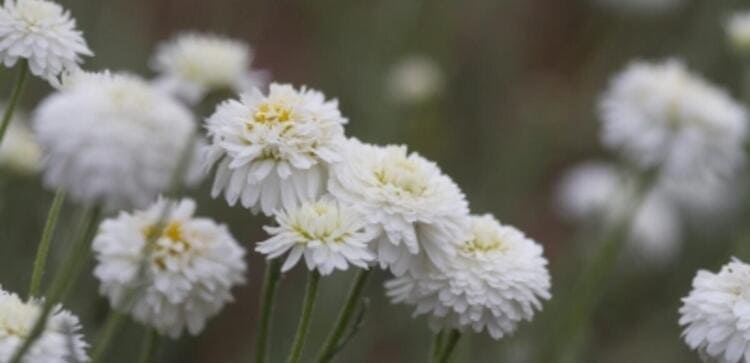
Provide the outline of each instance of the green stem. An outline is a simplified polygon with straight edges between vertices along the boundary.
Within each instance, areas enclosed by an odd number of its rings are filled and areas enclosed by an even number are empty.
[[[158,344],[158,335],[154,328],[147,328],[146,331],[140,356],[138,363],[149,363],[153,361],[156,351]]]
[[[436,361],[438,363],[443,363],[447,362],[457,343],[461,336],[461,333],[457,330],[452,330],[449,335],[444,348]]]
[[[319,363],[329,362],[335,355],[339,347],[339,343],[355,311],[364,287],[370,272],[371,271],[363,269],[358,272],[350,289],[344,305],[339,314],[333,329],[327,338],[318,356],[317,361]]]
[[[439,355],[443,347],[444,335],[445,335],[443,330],[435,334],[433,339],[432,348],[429,358],[429,362],[434,362],[438,359],[438,355]]]
[[[280,270],[281,262],[280,258],[267,261],[263,285],[261,295],[262,298],[260,307],[259,320],[257,331],[256,344],[256,352],[255,363],[263,363],[267,362],[267,352],[269,347],[268,338],[270,330],[275,298],[279,279],[281,274]]]
[[[29,289],[29,298],[38,297],[40,288],[52,239],[63,203],[65,199],[65,193],[62,189],[58,189],[56,193],[48,213],[33,265],[32,277]]]
[[[99,363],[103,362],[104,356],[112,340],[122,325],[124,315],[114,310],[110,310],[110,311],[100,334],[100,337],[93,348],[90,363]]]
[[[93,208],[89,207],[84,212],[72,246],[69,251],[47,294],[38,317],[27,338],[21,346],[16,350],[10,363],[20,363],[24,356],[43,332],[50,314],[57,303],[63,299],[70,281],[75,279],[81,263],[88,254],[88,243],[91,232],[91,227],[99,217],[99,210],[95,207]]]
[[[2,121],[0,121],[0,144],[2,144],[5,134],[18,104],[24,91],[27,82],[29,69],[27,60],[23,59],[19,63],[17,68],[19,69],[10,98],[3,115]]]
[[[287,363],[298,363],[300,360],[302,352],[310,325],[313,308],[314,308],[320,274],[316,270],[312,270],[309,274],[305,295],[303,302],[303,306],[300,319]]]

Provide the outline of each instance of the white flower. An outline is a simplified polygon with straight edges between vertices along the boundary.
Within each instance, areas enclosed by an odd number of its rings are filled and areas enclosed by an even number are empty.
[[[34,115],[33,127],[46,156],[45,183],[52,188],[62,187],[78,202],[100,202],[107,210],[113,210],[146,206],[170,185],[182,152],[187,146],[196,126],[192,114],[176,100],[156,90],[142,79],[132,75],[103,73],[74,76],[60,91],[43,101]]]
[[[5,0],[4,6],[0,8],[0,58],[6,67],[12,67],[20,58],[27,59],[30,71],[34,74],[47,80],[54,86],[59,85],[59,76],[64,72],[78,69],[78,64],[82,62],[81,55],[89,56],[93,55],[82,36],[81,32],[75,29],[75,21],[66,10],[56,3],[44,0]]]
[[[185,329],[196,336],[204,327],[207,319],[217,314],[227,302],[233,300],[229,289],[238,284],[243,283],[246,266],[244,260],[245,251],[235,240],[224,225],[220,225],[209,219],[194,217],[195,202],[187,198],[175,203],[161,199],[146,210],[129,213],[121,212],[117,217],[103,221],[93,243],[97,264],[94,273],[101,283],[100,292],[107,297],[114,308],[127,311],[137,321],[154,327],[161,333],[177,339]],[[161,216],[165,216],[162,229],[158,226]]]
[[[603,127],[603,140],[607,147],[620,151],[629,159],[644,168],[660,168],[665,175],[679,180],[702,179],[708,180],[731,177],[744,160],[743,146],[746,138],[746,111],[724,92],[692,74],[677,60],[654,64],[639,62],[631,65],[613,81],[601,104]]]
[[[546,267],[547,261],[542,254],[542,247],[513,227],[501,225],[493,216],[471,216],[471,237],[457,247],[457,254],[445,270],[437,270],[420,278],[409,274],[386,282],[387,293],[394,303],[406,303],[416,306],[415,315],[430,314],[430,322],[433,329],[472,329],[476,332],[487,330],[494,339],[499,339],[514,332],[521,321],[530,321],[541,307],[542,301],[550,298],[550,277]]]
[[[425,101],[439,94],[444,88],[444,77],[442,72],[438,65],[430,58],[422,56],[411,56],[403,59],[393,66],[388,75],[387,81],[389,93],[395,101],[403,103],[415,103]]]
[[[352,209],[341,205],[332,198],[325,196],[317,201],[304,203],[300,206],[288,211],[281,211],[276,214],[277,227],[266,226],[264,229],[272,236],[267,240],[259,243],[255,250],[271,258],[277,258],[288,251],[291,251],[282,267],[282,272],[286,272],[295,266],[303,256],[309,270],[318,270],[321,275],[330,275],[335,269],[347,270],[350,264],[365,269],[375,257],[368,247],[368,243],[373,239],[373,233],[368,229],[364,220]]]
[[[152,61],[152,68],[160,73],[157,84],[180,98],[192,103],[199,101],[207,92],[214,90],[230,90],[239,93],[252,91],[253,88],[261,88],[266,84],[267,72],[249,70],[254,56],[252,49],[244,42],[216,35],[196,33],[183,33],[168,42],[160,44]]]
[[[732,46],[737,50],[741,52],[745,52],[750,51],[750,11],[745,11],[734,14],[728,18],[725,24],[725,28],[727,33],[728,38]]]
[[[683,304],[679,311],[681,316],[679,322],[684,327],[683,338],[691,348],[720,362],[725,363],[750,362],[750,266],[734,258],[717,273],[703,270],[699,271],[693,281],[693,289],[688,296],[682,299]]]
[[[42,164],[42,152],[31,131],[25,123],[27,118],[19,111],[16,111],[6,131],[6,134],[0,147],[0,165],[14,171],[23,174],[30,174],[38,172],[41,168]]]
[[[45,329],[23,358],[21,363],[62,363],[83,362],[88,360],[86,352],[87,345],[80,333],[81,327],[78,318],[58,305],[52,311],[48,319]],[[34,300],[25,303],[15,294],[0,289],[0,362],[6,363],[10,362],[16,351],[29,335],[42,309],[42,301]]]
[[[464,195],[451,178],[442,173],[437,165],[416,153],[408,153],[405,146],[392,146],[380,147],[351,140],[345,144],[345,162],[334,165],[329,182],[329,191],[343,203],[350,205],[362,215],[370,225],[377,227],[379,235],[373,243],[381,266],[390,268],[394,274],[401,275],[408,270],[412,273],[419,273],[431,264],[443,267],[446,258],[454,254],[456,245],[466,237],[468,208]]]
[[[207,150],[206,161],[209,169],[218,163],[212,194],[216,198],[223,190],[227,203],[234,206],[239,200],[244,207],[270,215],[280,206],[290,210],[302,201],[315,199],[324,193],[328,164],[341,161],[340,146],[343,139],[343,125],[348,121],[341,115],[336,101],[326,101],[322,93],[302,87],[298,90],[289,85],[271,84],[269,94],[264,95],[258,90],[241,95],[240,100],[229,100],[219,105],[215,113],[207,121],[207,127],[212,143]]]

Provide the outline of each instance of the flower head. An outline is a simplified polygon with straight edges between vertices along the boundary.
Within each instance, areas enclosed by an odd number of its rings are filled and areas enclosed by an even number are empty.
[[[7,134],[0,146],[0,166],[10,169],[21,174],[29,174],[38,172],[41,168],[42,164],[42,152],[31,131],[25,123],[25,118],[17,110],[6,131]]]
[[[746,52],[750,51],[750,11],[744,11],[734,14],[728,18],[725,24],[726,33],[731,44],[738,52]]]
[[[258,244],[255,250],[272,258],[276,258],[289,251],[289,254],[281,270],[286,272],[296,265],[303,255],[307,266],[311,270],[317,269],[321,275],[328,275],[336,269],[347,270],[350,264],[364,269],[375,257],[368,247],[373,235],[362,218],[353,210],[340,204],[332,198],[324,197],[319,200],[307,202],[291,210],[277,212],[276,219],[278,226],[264,228],[272,237]]]
[[[161,73],[157,83],[180,98],[192,103],[197,102],[208,92],[214,90],[229,90],[239,93],[252,91],[253,88],[260,88],[266,84],[267,73],[260,71],[251,71],[250,67],[253,59],[253,51],[248,45],[241,41],[210,34],[192,33],[184,33],[167,42],[160,44],[152,61],[152,68]]]
[[[322,93],[305,88],[296,89],[289,85],[271,84],[268,95],[261,94],[259,90],[244,94],[239,99],[227,101],[219,105],[215,113],[207,121],[207,127],[213,143],[208,147],[206,159],[208,169],[218,163],[212,194],[214,198],[223,192],[228,203],[234,206],[239,200],[244,207],[270,215],[280,207],[291,209],[304,200],[313,200],[324,193],[328,165],[341,160],[340,145],[344,137],[343,125],[348,121],[341,115],[336,101],[326,101]]]
[[[58,92],[42,102],[34,116],[33,125],[37,138],[45,153],[46,168],[44,174],[46,184],[55,188],[62,187],[75,199],[81,202],[99,202],[108,210],[144,206],[150,203],[169,186],[184,150],[189,146],[191,136],[196,126],[191,113],[176,100],[156,90],[142,79],[132,75],[103,73],[75,76]]]
[[[329,185],[330,192],[344,203],[350,205],[362,215],[369,224],[377,228],[378,236],[374,243],[381,266],[390,268],[397,276],[407,271],[418,273],[430,264],[445,265],[445,258],[455,253],[455,247],[466,235],[468,208],[464,195],[456,184],[440,170],[436,164],[415,153],[408,153],[405,146],[392,146],[380,147],[351,140],[346,143],[346,161],[335,165],[332,169]]]
[[[0,9],[0,58],[6,67],[11,67],[20,59],[28,60],[29,69],[34,74],[47,80],[55,86],[59,85],[59,76],[64,72],[78,69],[78,64],[82,62],[81,56],[89,56],[93,55],[82,36],[81,32],[75,29],[75,21],[66,10],[56,3],[44,0],[5,0],[4,4]]]
[[[750,362],[750,265],[734,258],[717,273],[702,270],[698,272],[693,281],[693,289],[688,296],[682,299],[683,304],[679,311],[681,316],[679,322],[684,328],[683,337],[690,348],[697,350],[719,362],[727,363]]]
[[[547,262],[542,253],[542,247],[513,227],[501,225],[493,216],[471,216],[471,236],[456,248],[456,255],[445,270],[436,270],[419,277],[409,274],[386,282],[387,292],[394,303],[406,303],[416,306],[415,315],[430,314],[431,327],[436,330],[447,328],[463,330],[472,328],[476,333],[485,330],[496,340],[514,332],[521,321],[530,321],[541,307],[542,301],[550,298],[550,277],[546,267]]]
[[[445,82],[443,73],[437,64],[432,59],[422,56],[410,56],[399,61],[391,70],[387,79],[388,83],[389,91],[395,101],[405,103],[416,103],[427,100],[437,95],[444,90]]]
[[[160,332],[176,338],[186,329],[196,336],[204,327],[206,320],[217,313],[232,298],[230,288],[244,282],[245,263],[244,258],[245,251],[230,234],[226,227],[206,218],[193,217],[196,206],[194,201],[187,199],[176,202],[161,199],[147,210],[125,213],[103,222],[93,243],[93,249],[98,263],[93,274],[101,281],[100,292],[107,297],[114,308],[127,311],[137,321],[154,327]]]
[[[42,333],[21,361],[25,363],[62,363],[87,361],[86,345],[80,332],[81,328],[78,318],[69,312],[58,306],[53,309]],[[25,303],[15,294],[0,289],[0,362],[10,362],[16,351],[30,334],[42,308],[42,303],[36,299]]]
[[[640,62],[631,65],[613,81],[601,104],[604,143],[609,147],[622,152],[627,158],[644,168],[659,168],[665,175],[678,179],[716,179],[731,176],[741,164],[744,158],[743,146],[746,136],[746,119],[745,110],[724,92],[688,72],[681,62],[674,61],[654,64]]]

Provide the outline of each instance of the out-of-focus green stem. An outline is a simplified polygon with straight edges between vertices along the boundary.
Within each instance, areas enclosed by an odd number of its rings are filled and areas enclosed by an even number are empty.
[[[0,145],[1,145],[7,130],[21,97],[24,92],[28,77],[29,68],[27,59],[21,59],[17,67],[19,70],[10,98],[3,115],[2,121],[0,121]]]
[[[110,310],[110,311],[97,341],[92,351],[90,363],[99,363],[103,362],[104,355],[117,331],[118,331],[122,324],[124,316],[120,313],[114,310]]]
[[[320,275],[316,270],[312,270],[309,275],[300,319],[287,363],[299,363],[311,321],[312,313],[315,303]]]
[[[261,295],[261,299],[258,328],[257,327],[255,363],[263,363],[267,362],[268,350],[269,346],[268,339],[270,332],[274,303],[278,284],[281,274],[280,270],[281,262],[280,258],[267,261],[263,285]]]
[[[431,349],[429,358],[429,362],[435,362],[438,358],[443,346],[444,335],[445,335],[443,330],[442,330],[434,335]]]
[[[141,352],[138,362],[141,363],[150,363],[152,362],[157,349],[158,341],[159,336],[154,329],[149,327],[147,330],[145,335]]]
[[[65,199],[65,193],[62,189],[58,189],[49,210],[40,241],[37,250],[36,256],[33,265],[33,270],[28,294],[30,299],[38,296],[52,240],[62,206]]]
[[[445,341],[445,346],[436,361],[438,363],[443,363],[447,362],[457,343],[461,336],[461,333],[457,330],[452,330],[449,335],[446,342]]]

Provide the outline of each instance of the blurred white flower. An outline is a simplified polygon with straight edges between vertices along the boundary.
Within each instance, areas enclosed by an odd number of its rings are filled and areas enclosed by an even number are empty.
[[[252,49],[244,42],[212,34],[192,33],[183,33],[167,42],[160,44],[151,62],[152,68],[161,74],[156,81],[157,86],[169,92],[190,103],[198,102],[207,93],[213,90],[229,90],[239,93],[251,91],[255,88],[262,88],[267,84],[268,72],[251,70],[253,55]]]
[[[713,86],[692,74],[678,61],[667,61],[662,63],[650,63],[638,62],[631,65],[613,80],[602,101],[601,108],[604,142],[608,147],[622,152],[628,159],[644,168],[659,168],[668,177],[678,180],[711,180],[731,177],[744,160],[744,144],[746,137],[746,113],[742,106],[733,100],[722,90]]]
[[[58,305],[52,311],[43,332],[21,361],[23,363],[64,363],[83,362],[88,360],[86,352],[87,345],[80,334],[81,326],[78,318]],[[38,300],[24,302],[15,294],[0,289],[0,362],[10,362],[16,351],[29,335],[42,309],[42,302]]]
[[[558,192],[559,208],[563,217],[582,223],[613,223],[613,219],[620,218],[629,204],[628,199],[632,197],[635,186],[632,179],[613,165],[603,162],[592,161],[584,163],[572,169],[561,181]],[[671,260],[678,253],[681,234],[681,221],[671,199],[659,188],[653,188],[647,195],[636,212],[631,223],[628,241],[629,248],[642,257],[654,262],[663,263]]]
[[[41,168],[42,164],[42,152],[31,131],[25,123],[27,118],[17,110],[6,131],[7,135],[0,147],[0,166],[21,174],[30,174],[38,172]],[[0,111],[4,108],[0,106]]]
[[[161,199],[147,209],[130,213],[122,212],[116,217],[103,221],[93,243],[97,264],[93,274],[101,281],[100,292],[107,297],[114,308],[127,311],[135,320],[155,328],[161,333],[177,339],[186,328],[193,336],[199,334],[204,327],[207,319],[217,314],[226,303],[232,300],[230,289],[237,284],[243,283],[246,266],[244,259],[245,252],[229,232],[226,226],[218,224],[211,219],[194,217],[196,203],[188,198],[177,202]],[[160,219],[164,214],[163,228],[159,228]]]
[[[703,270],[699,271],[693,281],[693,288],[689,295],[682,299],[683,304],[679,311],[681,316],[679,322],[684,327],[683,338],[690,348],[694,349],[718,362],[727,363],[750,362],[750,266],[734,258],[717,273]]]
[[[445,259],[455,254],[455,246],[465,239],[468,227],[468,207],[463,193],[450,177],[442,173],[437,165],[414,152],[408,153],[406,147],[393,145],[382,147],[367,144],[351,139],[345,145],[345,161],[333,166],[328,186],[331,193],[345,204],[350,205],[362,215],[370,225],[377,227],[379,236],[373,243],[378,255],[378,260],[382,267],[389,267],[393,273],[399,276],[406,272],[419,273],[433,263],[441,268],[446,264]]]
[[[142,79],[132,75],[101,73],[75,76],[58,92],[44,100],[34,114],[33,128],[45,154],[44,183],[53,188],[63,187],[72,198],[80,202],[98,202],[110,211],[148,205],[169,186],[179,162],[180,156],[188,145],[196,126],[192,115],[188,109],[171,97],[155,89]]]
[[[30,71],[35,75],[45,79],[54,86],[58,86],[61,73],[78,69],[78,64],[82,62],[81,56],[93,56],[81,34],[75,27],[75,20],[71,18],[70,14],[58,4],[50,1],[40,0],[5,0],[4,4],[0,9],[0,58],[6,67],[11,67],[20,59],[27,59]]]
[[[218,163],[212,194],[216,198],[223,190],[227,203],[234,206],[239,200],[244,207],[270,215],[282,206],[287,209],[293,208],[303,201],[314,199],[324,194],[328,164],[341,161],[340,146],[344,137],[344,124],[348,121],[339,112],[337,100],[326,101],[322,93],[303,87],[298,90],[289,85],[274,84],[270,85],[269,95],[264,95],[258,90],[241,95],[240,99],[227,101],[219,105],[216,111],[207,121],[207,127],[212,144],[206,150],[206,166],[208,170]]]
[[[405,103],[416,103],[424,101],[434,97],[443,91],[445,82],[443,73],[439,67],[432,59],[422,56],[409,56],[401,60],[390,69],[387,79],[387,88],[392,99],[398,102]]]
[[[677,8],[685,2],[684,0],[595,0],[601,5],[620,12],[647,15],[667,12]]]
[[[276,214],[277,227],[268,226],[264,228],[272,237],[267,240],[259,243],[255,250],[271,258],[277,258],[288,251],[291,251],[282,267],[282,272],[286,272],[295,266],[303,256],[309,270],[317,269],[321,275],[330,275],[334,269],[345,270],[351,265],[367,269],[369,262],[375,259],[374,254],[369,250],[368,245],[374,235],[365,222],[353,209],[341,205],[332,198],[325,196],[317,201],[304,203],[300,206],[288,211],[281,211]]]
[[[738,51],[742,52],[746,52],[750,51],[750,11],[742,11],[734,14],[727,19],[725,25],[726,32],[731,45]]]
[[[406,303],[416,306],[415,315],[430,314],[430,324],[435,331],[452,328],[461,330],[472,329],[476,332],[486,330],[496,340],[513,333],[521,321],[530,321],[541,307],[542,301],[550,298],[550,278],[541,246],[513,227],[501,225],[492,215],[471,216],[471,237],[457,247],[457,253],[445,270],[438,270],[420,277],[409,274],[386,282],[387,293],[394,303]]]

